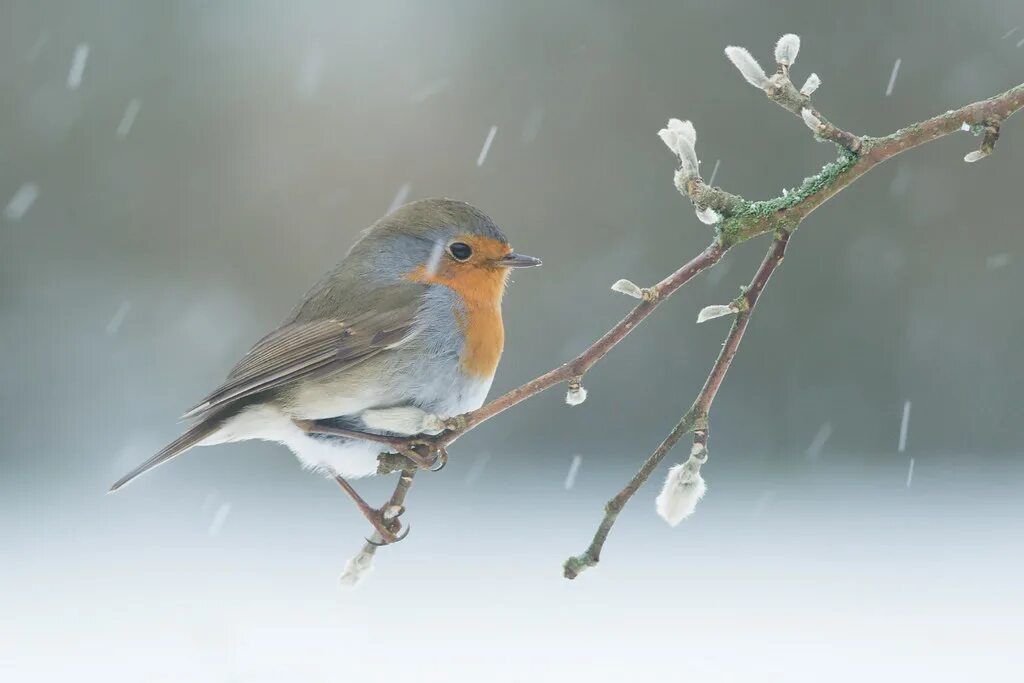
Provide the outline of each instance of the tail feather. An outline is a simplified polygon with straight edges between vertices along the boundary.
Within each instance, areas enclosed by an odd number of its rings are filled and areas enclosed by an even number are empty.
[[[126,474],[112,485],[108,492],[115,492],[142,474],[174,458],[190,449],[217,429],[218,421],[205,421],[192,427],[149,459]]]

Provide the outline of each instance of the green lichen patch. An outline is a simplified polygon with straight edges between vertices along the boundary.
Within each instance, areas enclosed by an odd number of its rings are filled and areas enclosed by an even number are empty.
[[[834,161],[827,164],[815,175],[805,178],[797,188],[786,191],[781,196],[766,200],[747,202],[736,212],[718,224],[719,242],[726,246],[732,246],[758,235],[779,230],[790,232],[797,227],[797,221],[786,215],[787,210],[795,207],[812,196],[834,185],[842,175],[851,169],[858,160],[858,155],[842,150],[840,156]]]

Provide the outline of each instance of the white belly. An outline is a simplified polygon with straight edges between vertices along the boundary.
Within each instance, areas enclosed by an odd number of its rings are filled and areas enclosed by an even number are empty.
[[[257,439],[280,443],[289,448],[305,468],[320,471],[329,476],[338,475],[348,478],[362,477],[375,474],[377,467],[377,457],[383,448],[378,443],[349,439],[327,439],[312,437],[295,425],[293,418],[307,417],[293,414],[292,410],[273,404],[260,404],[246,408],[226,422],[219,430],[202,441],[199,445],[208,445],[252,439]],[[454,381],[450,377],[431,386],[421,386],[418,398],[421,405],[433,414],[445,418],[473,410],[482,405],[491,386],[491,378],[477,380],[461,378]],[[350,415],[357,418],[366,410],[374,408],[365,397],[339,401],[337,409],[345,412],[328,412],[331,416]]]
[[[377,467],[377,457],[381,449],[381,445],[367,441],[345,440],[325,440],[310,436],[293,423],[292,418],[273,405],[263,404],[246,408],[234,417],[229,419],[219,430],[202,441],[199,445],[207,445],[253,439],[257,439],[281,443],[290,449],[305,468],[321,471],[326,475],[332,476],[336,474],[348,478],[361,477],[375,474]]]

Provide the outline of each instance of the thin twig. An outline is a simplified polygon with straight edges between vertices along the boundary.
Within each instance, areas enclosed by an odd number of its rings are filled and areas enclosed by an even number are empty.
[[[700,393],[690,408],[655,451],[651,454],[627,485],[605,505],[605,514],[591,543],[583,554],[569,558],[563,565],[565,578],[574,579],[587,568],[597,564],[605,541],[620,512],[637,491],[649,478],[660,463],[682,437],[691,432],[695,434],[694,442],[706,447],[708,436],[708,417],[710,409],[740,344],[749,320],[760,295],[777,266],[783,261],[790,233],[779,232],[749,286],[741,297],[744,303],[736,317],[715,363]]]

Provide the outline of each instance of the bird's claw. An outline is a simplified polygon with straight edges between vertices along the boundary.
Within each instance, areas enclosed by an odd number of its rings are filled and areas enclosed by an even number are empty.
[[[378,547],[382,547],[400,542],[407,537],[411,529],[411,525],[407,525],[403,531],[397,535],[389,529],[384,529],[378,528],[377,531],[382,537],[382,541],[376,541],[371,538],[365,539],[368,544]]]
[[[439,472],[444,469],[448,462],[448,455],[445,447],[441,446],[436,450],[437,456],[435,459],[435,464],[439,462],[438,466],[430,468],[430,472]]]
[[[436,472],[442,470],[447,463],[448,457],[445,447],[437,444],[431,440],[417,439],[409,442],[403,447],[398,448],[400,453],[415,464],[420,469],[424,469]],[[427,450],[425,456],[416,448],[420,446],[425,446]],[[440,462],[439,466],[435,467]]]

